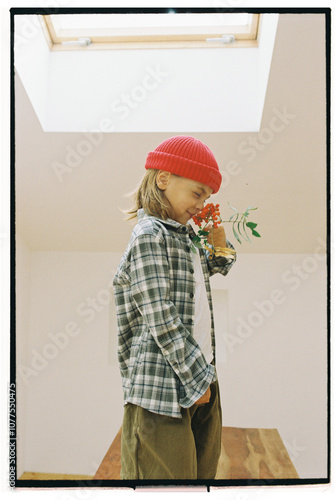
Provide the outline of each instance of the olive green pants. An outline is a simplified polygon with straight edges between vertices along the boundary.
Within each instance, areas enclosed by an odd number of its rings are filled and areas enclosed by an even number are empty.
[[[194,405],[189,408],[182,408],[182,418],[177,418],[156,414],[140,407],[129,403],[125,405],[121,441],[121,479],[214,479],[221,450],[222,417],[218,384],[216,380],[211,386],[211,397],[209,403],[202,405]]]

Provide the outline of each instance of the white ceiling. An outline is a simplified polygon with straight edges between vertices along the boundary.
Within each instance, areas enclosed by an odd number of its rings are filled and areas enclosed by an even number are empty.
[[[259,223],[260,239],[254,239],[252,244],[235,245],[239,251],[251,253],[313,253],[326,234],[326,129],[324,16],[316,14],[280,14],[260,133],[201,133],[193,134],[208,145],[216,156],[225,181],[216,199],[226,217],[230,215],[227,202],[242,210],[251,205],[259,207],[252,219]],[[128,240],[132,225],[123,221],[123,216],[118,207],[125,208],[131,203],[123,195],[134,189],[143,176],[146,154],[170,135],[181,133],[177,130],[170,133],[106,133],[99,137],[99,145],[90,144],[83,133],[60,133],[43,131],[20,79],[16,74],[16,216],[17,230],[32,250],[96,251],[122,252]],[[84,155],[87,150],[83,141],[91,145],[88,155],[75,159],[79,165],[64,174],[61,183],[54,170],[55,162],[65,164],[66,155],[80,148]],[[226,232],[233,243],[229,227]]]

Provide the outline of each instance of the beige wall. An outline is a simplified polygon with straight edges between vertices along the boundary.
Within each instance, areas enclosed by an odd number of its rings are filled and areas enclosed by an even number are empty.
[[[16,234],[16,245],[17,249],[16,256],[16,278],[17,282],[16,297],[17,304],[16,313],[16,360],[17,366],[20,364],[27,365],[29,353],[28,347],[30,338],[30,303],[31,281],[30,277],[31,269],[31,251],[19,234]],[[25,441],[27,433],[26,423],[27,409],[27,388],[22,379],[18,376],[16,381],[17,401],[17,465],[18,477],[24,472],[26,452]]]

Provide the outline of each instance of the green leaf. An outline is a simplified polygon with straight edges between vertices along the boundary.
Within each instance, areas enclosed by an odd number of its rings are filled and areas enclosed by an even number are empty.
[[[256,237],[261,237],[261,236],[258,232],[253,229],[252,230],[252,235]]]
[[[235,222],[233,225],[233,229],[232,227],[234,235],[237,241],[241,244],[240,238],[239,237],[235,229]]]
[[[236,212],[238,212],[238,210],[230,205],[229,201],[228,203],[231,209],[235,211]]]
[[[251,242],[251,241],[246,231],[246,222],[244,219],[243,223],[243,227],[245,235],[248,241]]]
[[[201,230],[198,231],[198,234],[202,236],[208,236],[209,232],[210,231],[205,231],[201,229]]]
[[[248,227],[252,230],[257,227],[258,224],[256,223],[250,222],[248,222],[246,223],[247,227]]]
[[[244,240],[245,238],[241,231],[241,224],[243,220],[243,218],[241,218],[238,223],[237,228],[238,232],[242,238],[243,236]]]

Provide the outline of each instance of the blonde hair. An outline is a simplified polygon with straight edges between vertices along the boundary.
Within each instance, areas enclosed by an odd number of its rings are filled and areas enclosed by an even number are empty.
[[[148,169],[145,174],[138,188],[128,196],[133,196],[134,200],[134,207],[123,212],[128,215],[125,220],[130,220],[135,218],[139,209],[144,209],[147,214],[161,218],[165,220],[170,218],[171,205],[166,198],[163,190],[159,189],[156,181],[159,170],[153,169]]]

